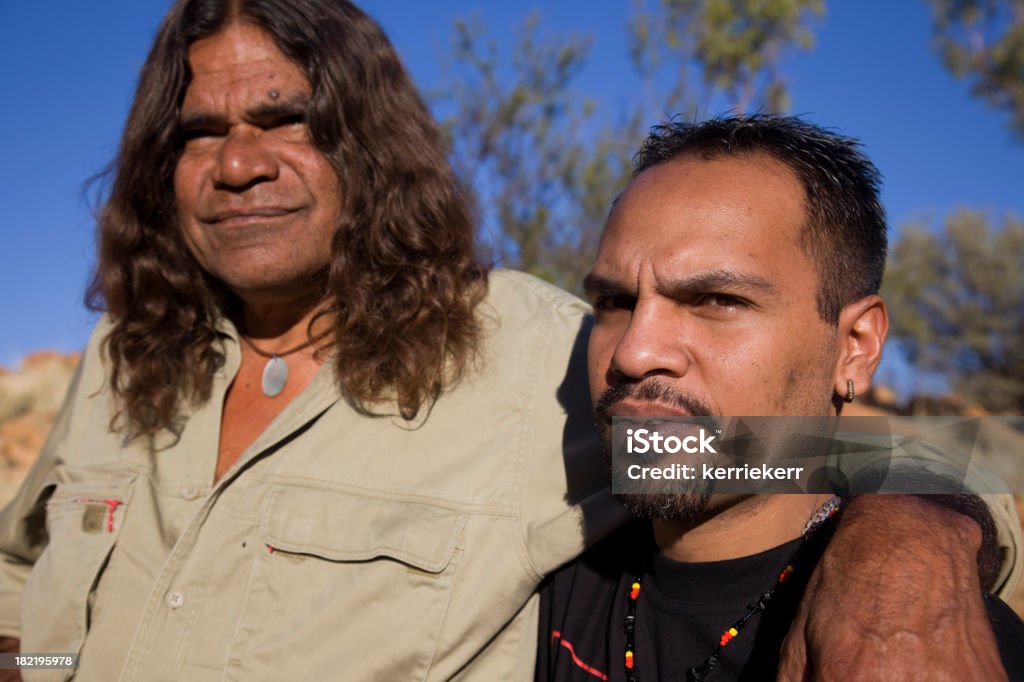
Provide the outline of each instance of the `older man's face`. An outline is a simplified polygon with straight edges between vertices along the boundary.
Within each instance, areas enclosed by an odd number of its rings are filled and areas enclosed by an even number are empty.
[[[604,415],[671,415],[702,414],[732,416],[789,415],[824,415],[832,413],[839,340],[835,329],[820,319],[816,304],[819,274],[797,239],[805,219],[804,193],[796,177],[784,166],[761,155],[710,161],[684,158],[647,169],[631,183],[612,212],[587,287],[597,316],[589,347],[589,372],[593,400],[605,408]]]
[[[181,125],[185,144],[173,178],[179,224],[189,248],[202,267],[246,300],[288,301],[317,289],[323,279],[317,276],[329,263],[332,239],[341,212],[337,175],[325,156],[313,145],[305,116],[312,89],[302,69],[279,50],[267,32],[247,24],[237,24],[192,45],[188,53],[192,79],[182,102]]]

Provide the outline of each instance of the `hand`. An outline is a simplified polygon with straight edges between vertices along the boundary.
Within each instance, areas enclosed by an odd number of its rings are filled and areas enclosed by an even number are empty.
[[[982,596],[977,567],[977,556],[982,532],[972,519],[918,498],[904,495],[865,495],[851,501],[844,512],[834,536],[813,573],[781,653],[778,679],[785,682],[845,680],[1007,680]]]
[[[20,639],[11,637],[6,637],[0,636],[0,653],[20,653]],[[22,682],[22,678],[20,674],[20,669],[14,669],[0,670],[0,682]]]

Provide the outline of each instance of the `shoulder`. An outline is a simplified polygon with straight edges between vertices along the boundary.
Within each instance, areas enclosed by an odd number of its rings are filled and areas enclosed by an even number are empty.
[[[539,313],[548,313],[561,317],[579,320],[589,317],[591,310],[588,304],[577,297],[549,283],[522,272],[499,269],[492,272],[489,277],[488,295],[484,305],[499,313],[504,317],[510,316],[515,317],[522,315],[535,316]]]
[[[113,322],[108,314],[104,313],[99,316],[91,332],[82,356],[82,363],[94,363],[107,364],[106,340],[113,330],[114,326]]]
[[[75,466],[94,466],[119,461],[126,442],[123,434],[113,429],[113,421],[118,408],[111,387],[111,362],[106,341],[115,326],[107,315],[102,315],[98,320],[84,349],[41,458],[49,454],[59,462]]]
[[[104,314],[99,317],[81,354],[74,378],[68,392],[65,405],[77,399],[83,400],[96,398],[108,389],[108,375],[110,366],[106,346],[106,340],[113,328],[112,321]]]
[[[586,424],[585,431],[593,432],[586,366],[587,347],[592,321],[589,306],[577,297],[535,277],[520,272],[497,270],[490,275],[486,300],[481,304],[480,313],[484,334],[485,361],[491,372],[511,381],[527,394],[533,394],[526,402],[533,405],[535,417],[545,413],[554,418],[551,425],[559,435],[563,432],[565,414],[579,414]]]
[[[529,382],[531,377],[536,389],[555,396],[551,388],[567,391],[588,416],[590,409],[586,375],[586,349],[592,324],[589,306],[577,297],[535,277],[523,273],[497,269],[490,276],[487,298],[479,308],[489,362],[498,364],[507,371],[513,368],[521,380]]]

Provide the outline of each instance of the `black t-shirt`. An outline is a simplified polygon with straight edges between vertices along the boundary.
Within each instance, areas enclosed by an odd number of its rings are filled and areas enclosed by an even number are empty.
[[[825,528],[806,543],[797,540],[758,554],[729,561],[698,563],[678,563],[656,553],[647,523],[632,523],[551,577],[542,590],[537,679],[564,682],[626,681],[624,658],[626,638],[623,626],[631,584],[639,574],[641,587],[636,610],[635,656],[633,672],[641,681],[686,680],[686,670],[707,660],[725,630],[748,611],[748,606],[776,584],[780,572],[790,563],[795,571],[774,592],[767,609],[753,617],[723,649],[710,681],[775,679],[779,652],[813,568],[829,537]],[[1003,602],[987,594],[986,601],[1010,680],[1024,680],[1024,624]]]

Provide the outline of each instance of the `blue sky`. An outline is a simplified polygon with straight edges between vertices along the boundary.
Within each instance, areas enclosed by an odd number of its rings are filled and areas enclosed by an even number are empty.
[[[5,66],[5,105],[0,108],[0,122],[5,133],[0,179],[0,292],[0,365],[12,367],[28,352],[44,348],[72,350],[82,347],[94,319],[80,303],[92,264],[93,222],[82,184],[113,157],[136,77],[156,28],[169,3],[162,0],[105,0],[101,2],[32,3],[0,0],[0,60]],[[789,56],[783,65],[790,84],[794,112],[861,139],[886,178],[884,197],[894,229],[915,218],[936,222],[959,206],[981,207],[997,217],[1008,214],[1024,217],[1024,144],[1011,140],[1004,115],[967,96],[967,86],[947,74],[930,48],[929,11],[922,1],[833,2],[816,26],[817,48]],[[437,89],[453,20],[476,12],[502,43],[510,42],[514,26],[536,8],[552,30],[589,32],[594,40],[590,62],[577,87],[615,112],[636,94],[625,51],[624,27],[629,3],[598,0],[516,4],[442,0],[426,3],[371,0],[361,5],[385,27],[421,88]]]

